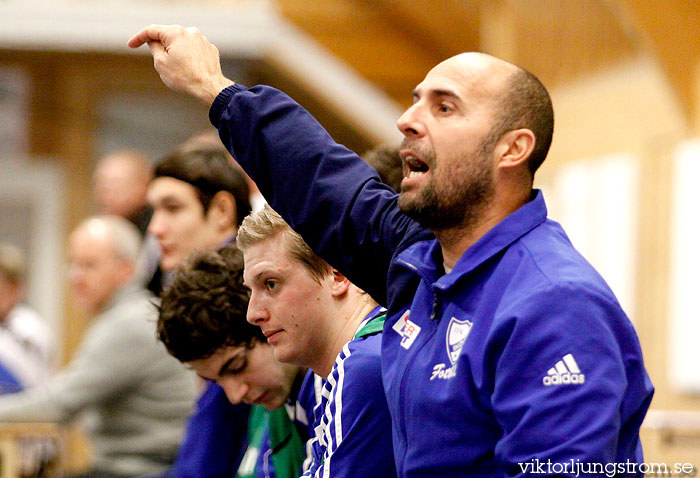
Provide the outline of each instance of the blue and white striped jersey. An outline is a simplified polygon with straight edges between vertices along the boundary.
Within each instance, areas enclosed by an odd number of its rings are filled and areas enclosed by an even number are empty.
[[[310,468],[303,476],[318,478],[370,477],[385,478],[396,476],[392,447],[391,421],[382,383],[380,356],[382,333],[376,332],[370,335],[358,336],[346,344],[336,359],[331,372],[324,382],[320,402],[315,409],[315,438],[312,445],[313,461]],[[378,306],[364,320],[358,330],[363,330],[366,324],[376,319],[381,320],[385,311]]]

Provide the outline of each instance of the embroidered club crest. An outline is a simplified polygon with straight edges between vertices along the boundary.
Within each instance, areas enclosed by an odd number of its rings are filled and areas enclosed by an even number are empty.
[[[472,327],[472,322],[467,320],[462,321],[457,319],[456,317],[452,317],[448,325],[446,340],[447,352],[452,364],[455,364],[461,352],[463,346]]]

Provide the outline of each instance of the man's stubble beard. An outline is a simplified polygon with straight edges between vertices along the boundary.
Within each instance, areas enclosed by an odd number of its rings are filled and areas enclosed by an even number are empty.
[[[448,184],[444,184],[439,188],[434,177],[435,158],[433,153],[425,155],[426,163],[431,165],[431,178],[416,198],[411,200],[402,192],[399,197],[398,204],[401,211],[424,226],[434,231],[456,228],[467,229],[478,223],[486,206],[491,200],[494,194],[493,175],[490,160],[493,144],[488,140],[479,150],[475,163],[468,168],[459,179]]]

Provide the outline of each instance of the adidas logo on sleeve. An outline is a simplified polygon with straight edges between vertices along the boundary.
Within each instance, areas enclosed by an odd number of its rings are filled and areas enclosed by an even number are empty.
[[[585,381],[585,375],[580,370],[572,354],[567,354],[561,360],[556,363],[554,367],[548,370],[547,374],[543,378],[543,383],[545,386],[568,385],[582,385]]]

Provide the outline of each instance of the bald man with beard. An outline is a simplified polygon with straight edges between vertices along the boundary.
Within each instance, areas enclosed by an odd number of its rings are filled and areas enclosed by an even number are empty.
[[[577,477],[582,472],[601,475],[601,466],[625,464],[624,476],[641,476],[643,456],[639,430],[654,393],[636,332],[606,282],[574,248],[560,225],[548,219],[543,193],[533,187],[534,175],[547,155],[553,132],[553,109],[547,90],[534,75],[506,61],[478,52],[460,54],[435,65],[413,91],[413,103],[396,122],[404,137],[400,152],[404,173],[398,197],[356,154],[337,144],[303,108],[273,87],[240,85],[222,75],[217,49],[195,28],[151,25],[130,39],[131,48],[148,42],[160,78],[171,88],[194,96],[210,106],[210,118],[227,148],[260,188],[269,203],[318,254],[388,309],[381,349],[383,383],[392,419],[394,453],[399,477],[529,476],[537,473]]]

